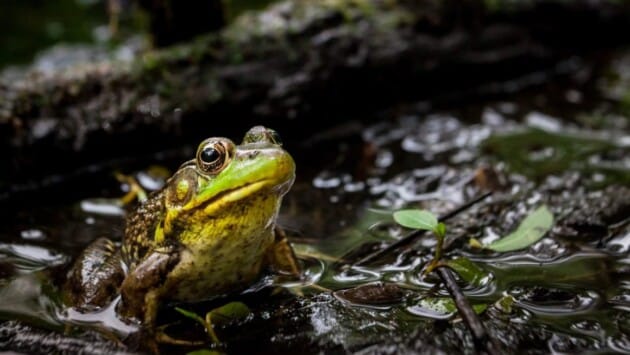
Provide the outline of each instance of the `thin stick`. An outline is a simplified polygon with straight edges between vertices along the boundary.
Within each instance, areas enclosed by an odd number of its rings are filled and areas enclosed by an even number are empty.
[[[437,272],[449,293],[454,300],[459,313],[470,331],[471,331],[476,350],[480,352],[483,351],[491,355],[500,354],[498,345],[489,337],[483,324],[470,305],[467,299],[457,284],[451,270],[446,267],[439,266],[435,271]]]
[[[418,230],[411,233],[399,240],[391,244],[386,248],[369,255],[358,261],[353,265],[364,265],[374,261],[389,253],[403,246],[410,244],[425,233],[426,231],[422,230]],[[457,208],[444,215],[439,217],[437,221],[443,222],[453,217],[490,196],[492,193],[491,191],[478,196]]]

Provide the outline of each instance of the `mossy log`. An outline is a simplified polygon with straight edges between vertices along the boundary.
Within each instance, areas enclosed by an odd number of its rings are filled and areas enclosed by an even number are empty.
[[[31,71],[16,80],[0,81],[1,186],[12,186],[16,183],[36,182],[52,174],[71,172],[99,161],[168,149],[184,143],[192,144],[207,135],[238,135],[255,122],[267,124],[294,138],[304,137],[315,129],[345,118],[358,119],[369,113],[401,102],[442,97],[452,98],[454,93],[473,92],[535,72],[553,71],[561,61],[574,56],[627,43],[628,5],[616,2],[531,2],[522,8],[488,9],[479,1],[412,1],[352,0],[296,1],[281,2],[261,12],[243,15],[219,32],[182,44],[148,52],[128,62],[107,61],[82,65],[48,74]]]

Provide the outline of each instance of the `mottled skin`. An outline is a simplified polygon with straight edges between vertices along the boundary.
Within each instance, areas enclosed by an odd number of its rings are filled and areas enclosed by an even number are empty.
[[[65,287],[65,295],[68,299],[68,303],[78,306],[85,310],[89,310],[103,306],[109,300],[118,293],[118,289],[124,277],[124,273],[120,260],[120,254],[119,249],[114,242],[106,238],[99,238],[89,245],[75,262],[75,266],[70,271]]]
[[[237,147],[227,138],[210,138],[200,144],[196,158],[183,164],[161,190],[150,195],[149,199],[128,216],[121,251],[106,253],[109,258],[107,262],[98,262],[97,265],[111,264],[113,260],[121,259],[128,270],[119,288],[122,299],[119,311],[123,317],[140,319],[146,325],[153,327],[158,308],[165,300],[196,301],[244,288],[258,278],[264,266],[269,266],[277,272],[299,276],[299,267],[292,250],[284,235],[276,231],[275,222],[282,198],[293,184],[295,167],[291,156],[280,147],[277,133],[257,125],[246,134],[242,144]],[[98,268],[85,272],[86,264],[95,264],[91,257],[84,254],[75,265],[68,283],[75,305],[82,307],[91,303],[102,303],[103,299],[85,297],[103,286],[112,284],[112,278],[100,280]],[[98,248],[90,247],[85,252],[102,255]]]

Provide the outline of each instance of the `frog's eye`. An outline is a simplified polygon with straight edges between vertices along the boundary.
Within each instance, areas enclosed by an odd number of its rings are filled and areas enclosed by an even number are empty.
[[[268,138],[270,139],[273,144],[279,145],[281,146],[282,145],[282,141],[279,134],[274,130],[270,129],[267,129]]]
[[[234,145],[230,140],[222,138],[219,139],[215,138],[204,141],[199,147],[197,153],[197,164],[202,171],[209,174],[216,174],[223,170],[230,162],[234,154]]]

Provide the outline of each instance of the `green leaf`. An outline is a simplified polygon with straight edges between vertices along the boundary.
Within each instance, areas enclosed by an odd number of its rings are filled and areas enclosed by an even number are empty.
[[[488,305],[486,304],[480,303],[482,304],[473,304],[472,306],[473,310],[476,314],[480,314],[484,312],[487,309]]]
[[[462,257],[446,261],[445,263],[456,272],[463,279],[469,283],[475,286],[479,286],[485,283],[488,279],[489,273],[484,270],[468,259],[468,258]]]
[[[250,309],[242,302],[231,302],[223,306],[217,308],[207,313],[206,318],[209,324],[218,325],[224,324],[228,322],[245,318],[251,313]]]
[[[513,307],[515,300],[513,296],[506,294],[494,304],[499,309],[504,313],[508,314],[512,313]]]
[[[186,310],[178,307],[174,307],[176,308],[174,309],[183,315],[193,320],[198,322],[204,326],[205,327],[206,325],[205,320],[195,313],[191,311]]]
[[[423,230],[434,231],[438,225],[438,221],[435,215],[430,212],[426,210],[410,209],[404,210],[397,211],[393,213],[394,220],[399,224],[407,228]]]
[[[469,246],[472,248],[476,249],[480,249],[484,247],[481,243],[480,241],[475,238],[470,238],[469,242]]]
[[[517,250],[525,248],[533,244],[539,240],[549,231],[553,224],[553,216],[546,206],[543,205],[530,214],[525,218],[514,232],[484,247],[499,252],[504,252]]]

